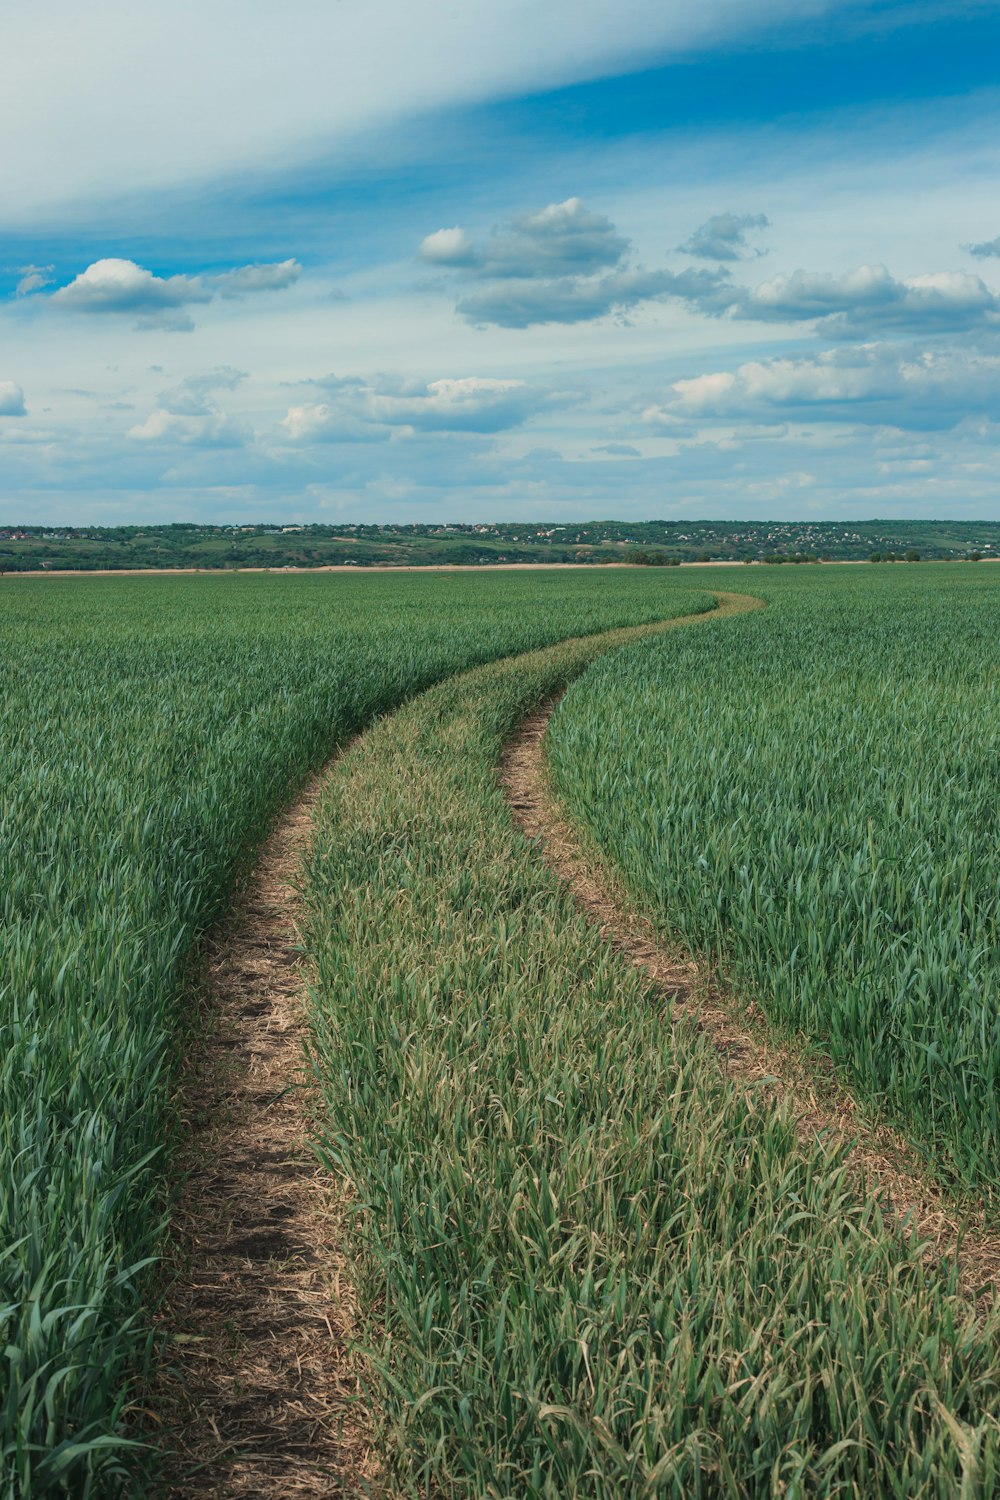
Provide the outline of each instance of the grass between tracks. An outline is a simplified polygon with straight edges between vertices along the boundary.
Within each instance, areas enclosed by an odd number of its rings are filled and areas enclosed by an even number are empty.
[[[405,1493],[505,1497],[773,1495],[935,1497],[992,1493],[1000,1479],[998,1327],[959,1298],[951,1271],[924,1268],[918,1250],[852,1189],[837,1153],[798,1146],[791,1126],[760,1098],[734,1091],[694,1026],[673,1027],[662,1000],[596,933],[514,827],[495,775],[503,742],[528,710],[563,687],[612,641],[575,641],[445,682],[369,732],[342,760],[327,789],[308,871],[308,946],[316,969],[312,1044],[326,1104],[321,1151],[357,1194],[355,1264],[394,1472]]]

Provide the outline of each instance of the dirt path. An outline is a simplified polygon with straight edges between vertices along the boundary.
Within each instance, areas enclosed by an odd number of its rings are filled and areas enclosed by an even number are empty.
[[[357,574],[390,572],[417,573],[446,572],[531,572],[574,569],[589,572],[636,567],[626,561],[602,560],[588,563],[570,562],[540,562],[461,564],[442,562],[419,564],[320,564],[310,567],[290,565],[246,565],[235,568],[193,568],[43,569],[0,572],[0,582],[28,578],[96,578],[163,576],[201,576],[230,577],[236,574],[272,574],[276,575],[340,573]],[[741,560],[721,559],[706,563],[686,562],[677,565],[686,569],[747,567]],[[833,559],[821,566],[871,566],[868,562],[857,559]],[[980,561],[1000,561],[999,557]]]
[[[550,793],[543,739],[555,704],[551,702],[526,720],[504,755],[501,778],[516,819],[572,893],[577,902],[625,958],[648,973],[658,991],[671,1000],[676,1016],[694,1016],[724,1060],[735,1085],[763,1085],[790,1108],[801,1140],[812,1140],[818,1132],[851,1143],[849,1161],[869,1186],[874,1182],[899,1218],[907,1218],[927,1242],[929,1253],[945,1258],[957,1254],[963,1285],[972,1296],[988,1287],[992,1296],[1000,1289],[1000,1234],[970,1212],[966,1217],[938,1187],[903,1137],[888,1127],[874,1125],[822,1060],[776,1044],[768,1035],[764,1015],[723,992],[714,977],[669,949],[650,921],[636,910],[615,874],[566,819]]]
[[[180,1166],[191,1171],[176,1212],[175,1280],[160,1322],[178,1342],[151,1401],[165,1421],[164,1449],[171,1450],[164,1493],[170,1497],[322,1497],[364,1493],[377,1474],[356,1359],[346,1352],[353,1325],[350,1280],[339,1245],[338,1225],[347,1209],[307,1146],[311,1090],[303,1051],[305,978],[298,960],[295,883],[323,776],[316,777],[271,834],[252,876],[207,955],[205,978],[212,1031],[184,1083],[183,1102],[193,1131]]]

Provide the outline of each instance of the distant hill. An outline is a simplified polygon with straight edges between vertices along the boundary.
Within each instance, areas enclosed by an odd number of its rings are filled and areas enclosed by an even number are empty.
[[[168,568],[216,569],[396,565],[424,566],[554,562],[596,564],[618,562],[661,563],[748,560],[766,562],[899,558],[918,553],[923,560],[1000,555],[1000,523],[949,521],[798,522],[592,521],[577,523],[516,523],[429,525],[301,525],[261,524],[230,526],[179,524],[159,526],[73,527],[0,526],[0,572]]]

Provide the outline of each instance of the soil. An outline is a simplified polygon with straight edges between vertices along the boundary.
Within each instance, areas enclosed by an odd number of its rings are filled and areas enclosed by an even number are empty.
[[[774,1041],[760,1007],[737,996],[713,974],[669,945],[650,920],[638,910],[587,834],[571,825],[552,795],[543,740],[555,702],[530,716],[504,752],[501,780],[517,821],[584,910],[621,955],[645,972],[678,1019],[694,1017],[718,1052],[734,1085],[759,1089],[789,1110],[800,1139],[811,1143],[818,1135],[846,1146],[849,1164],[863,1192],[877,1192],[891,1212],[926,1243],[926,1256],[957,1260],[963,1287],[971,1297],[995,1297],[1000,1288],[1000,1236],[976,1206],[959,1205],[942,1188],[902,1135],[872,1118],[835,1076],[831,1065],[816,1055]]]
[[[637,565],[621,561],[602,561],[592,563],[560,562],[467,564],[439,563],[420,564],[318,565],[313,567],[287,566],[243,566],[235,569],[215,568],[42,569],[0,572],[0,582],[28,578],[67,578],[176,576],[231,576],[235,573],[288,574],[411,572],[433,573],[512,571],[523,572],[573,569],[590,572],[611,569],[633,568]],[[687,562],[679,564],[683,568],[722,568],[747,566],[741,560],[722,559],[705,563]],[[821,566],[872,566],[858,559],[833,559]],[[982,561],[1000,561],[988,558]]]
[[[323,776],[319,776],[275,827],[251,878],[205,953],[204,978],[208,1033],[184,1080],[181,1103],[190,1134],[180,1153],[187,1180],[176,1209],[172,1280],[159,1320],[167,1339],[167,1364],[148,1400],[162,1422],[166,1497],[325,1497],[378,1492],[379,1463],[373,1448],[362,1361],[351,1349],[354,1322],[350,1274],[340,1247],[339,1227],[351,1209],[330,1173],[320,1167],[308,1144],[314,1090],[304,1049],[306,983],[296,930],[297,878]]]

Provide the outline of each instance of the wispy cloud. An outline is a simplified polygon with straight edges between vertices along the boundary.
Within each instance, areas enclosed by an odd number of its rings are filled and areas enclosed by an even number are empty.
[[[0,160],[0,199],[22,212],[78,203],[82,191],[115,196],[266,167],[295,158],[310,160],[330,145],[417,114],[616,73],[654,57],[718,47],[785,21],[854,10],[854,0],[761,0],[753,7],[722,0],[683,4],[678,0],[591,0],[552,0],[530,7],[522,0],[492,0],[489,5],[435,7],[398,0],[299,0],[292,24],[279,24],[274,6],[176,0],[169,6],[131,5],[124,0],[106,0],[100,27],[78,0],[51,0],[43,7],[8,8],[4,20],[5,87],[0,96],[0,139],[19,143]]]
[[[301,266],[293,257],[280,262],[250,264],[219,274],[202,278],[207,288],[226,300],[234,300],[258,293],[283,290],[295,284],[301,275]]]
[[[732,262],[752,258],[765,252],[753,248],[747,240],[747,231],[769,227],[769,219],[763,213],[738,215],[731,213],[722,213],[711,217],[695,231],[685,243],[678,247],[683,253],[699,258],[723,262]]]
[[[518,427],[538,412],[566,402],[567,397],[521,380],[481,377],[441,378],[428,383],[382,376],[367,380],[357,377],[331,377],[315,383],[330,391],[326,401],[293,406],[281,422],[293,442],[350,442],[378,440],[393,431],[491,434]]]
[[[134,425],[128,431],[128,438],[141,443],[216,448],[243,447],[249,437],[242,424],[220,406],[213,394],[220,390],[234,390],[245,378],[245,373],[230,367],[221,367],[199,375],[188,377],[177,385],[161,391],[152,410],[143,422]]]
[[[1000,358],[952,349],[931,354],[921,347],[879,344],[823,351],[815,356],[748,361],[733,371],[717,371],[673,382],[664,401],[647,407],[643,415],[647,425],[664,430],[690,420],[749,418],[759,421],[768,416],[805,422],[830,421],[918,430],[951,429],[971,415],[995,411],[1000,400]]]

